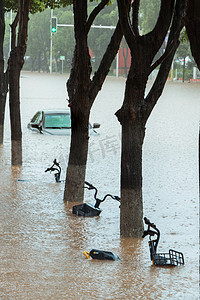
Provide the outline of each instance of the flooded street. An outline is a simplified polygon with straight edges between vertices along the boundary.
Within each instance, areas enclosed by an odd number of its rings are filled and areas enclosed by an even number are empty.
[[[140,239],[120,238],[119,227],[119,203],[113,200],[107,200],[101,204],[102,212],[99,217],[85,218],[72,215],[72,203],[63,203],[64,183],[55,184],[53,174],[45,173],[45,169],[51,166],[55,157],[60,163],[62,168],[61,179],[65,178],[70,142],[70,136],[49,136],[32,132],[27,129],[27,124],[37,110],[45,108],[65,108],[67,99],[65,84],[67,77],[63,75],[52,75],[32,73],[23,73],[21,77],[21,105],[23,140],[23,167],[11,167],[9,114],[7,106],[6,116],[5,143],[0,148],[0,199],[1,203],[0,218],[0,261],[1,265],[0,280],[0,299],[75,299],[79,300],[108,299],[162,299],[179,299],[194,300],[199,299],[199,224],[198,165],[198,144],[200,109],[200,84],[168,82],[166,87],[146,126],[146,133],[143,151],[143,183],[144,215],[157,225],[161,232],[160,242],[158,246],[158,252],[167,252],[170,248],[184,253],[185,266],[171,268],[151,267],[148,245],[148,238]],[[125,79],[108,78],[91,111],[91,123],[97,122],[101,124],[97,135],[90,136],[90,141],[86,180],[98,188],[100,198],[109,193],[120,196],[120,126],[114,114],[122,105]],[[83,254],[84,249],[89,251],[93,248],[115,252],[120,257],[120,261],[109,261],[87,260]],[[93,202],[93,191],[85,190],[85,202]]]

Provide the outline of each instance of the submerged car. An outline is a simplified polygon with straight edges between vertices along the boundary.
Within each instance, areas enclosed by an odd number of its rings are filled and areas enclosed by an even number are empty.
[[[71,123],[70,110],[64,109],[62,110],[43,110],[36,112],[36,113],[28,124],[27,127],[31,130],[38,132],[42,134],[59,135],[70,135],[71,133]],[[92,126],[89,122],[89,134],[91,134],[96,133],[95,129],[99,128],[100,124],[95,122]]]

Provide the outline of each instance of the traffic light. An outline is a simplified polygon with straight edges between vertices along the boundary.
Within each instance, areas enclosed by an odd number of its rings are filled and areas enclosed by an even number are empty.
[[[52,17],[51,20],[51,32],[56,33],[57,31],[57,17]]]

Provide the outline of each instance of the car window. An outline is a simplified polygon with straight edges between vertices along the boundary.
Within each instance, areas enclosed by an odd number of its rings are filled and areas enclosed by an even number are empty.
[[[42,115],[40,111],[36,113],[31,120],[32,123],[39,124],[40,120],[41,122],[42,116]]]
[[[47,128],[71,128],[71,119],[69,114],[49,114],[44,116],[44,127]]]

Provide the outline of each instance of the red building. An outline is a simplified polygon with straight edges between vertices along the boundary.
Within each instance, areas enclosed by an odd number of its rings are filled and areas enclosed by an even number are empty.
[[[127,45],[123,41],[119,50],[118,65],[119,71],[118,71],[120,75],[127,75],[131,64],[131,57],[130,50]]]

